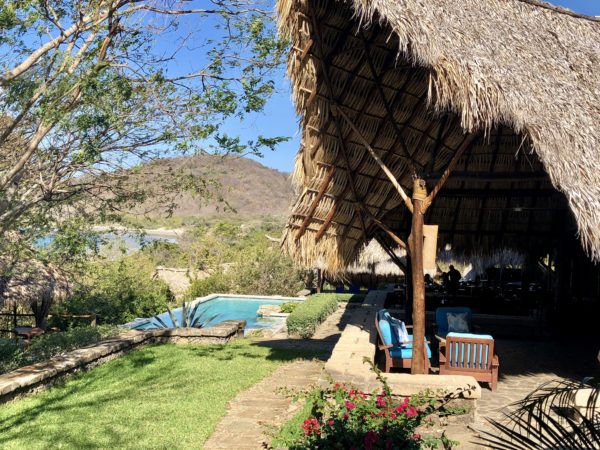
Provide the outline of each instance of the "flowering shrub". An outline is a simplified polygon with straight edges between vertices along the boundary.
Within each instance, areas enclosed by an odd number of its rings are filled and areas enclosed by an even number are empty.
[[[301,424],[303,433],[292,443],[288,445],[290,449],[361,449],[368,450],[383,449],[387,450],[437,448],[441,445],[448,450],[454,443],[444,437],[436,438],[417,432],[417,427],[428,424],[430,415],[439,410],[439,402],[428,395],[417,395],[410,397],[400,397],[393,396],[383,377],[378,372],[378,377],[382,384],[382,390],[368,394],[347,385],[338,383],[328,388],[312,391],[305,400],[313,406],[309,416]]]

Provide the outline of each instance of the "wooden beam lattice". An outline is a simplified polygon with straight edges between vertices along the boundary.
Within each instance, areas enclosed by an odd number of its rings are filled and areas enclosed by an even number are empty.
[[[365,147],[384,173],[386,174],[392,184],[400,195],[407,207],[412,212],[413,205],[410,199],[394,175],[384,163],[353,123],[344,112],[344,111],[336,107],[336,114],[339,114],[345,120],[362,142]]]
[[[347,152],[346,145],[341,126],[333,111],[332,110],[334,124],[338,134],[340,147],[346,166],[347,175],[353,195],[355,201],[358,206],[360,200],[353,177],[351,165]],[[332,107],[336,104],[332,85],[327,68],[327,64],[321,62],[321,69],[326,87],[328,91],[330,104]],[[310,18],[316,36],[316,40],[321,58],[324,58],[324,53],[322,39],[320,32],[319,25],[313,14]],[[367,237],[367,231],[360,207],[355,209],[358,213],[363,233],[365,240]]]

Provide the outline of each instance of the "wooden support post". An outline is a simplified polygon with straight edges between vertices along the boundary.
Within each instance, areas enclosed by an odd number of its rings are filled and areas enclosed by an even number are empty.
[[[411,232],[409,239],[409,244],[411,264],[411,275],[413,295],[412,301],[413,305],[413,346],[411,374],[423,374],[427,373],[425,339],[425,294],[423,260],[423,241],[424,211],[426,207],[427,194],[425,181],[421,179],[415,179],[413,189],[412,200],[413,208]]]

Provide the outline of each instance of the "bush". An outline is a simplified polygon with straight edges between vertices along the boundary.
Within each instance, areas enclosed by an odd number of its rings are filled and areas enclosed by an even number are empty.
[[[0,374],[27,365],[48,360],[57,355],[82,347],[93,344],[106,337],[116,333],[117,329],[113,327],[80,327],[65,332],[49,333],[33,339],[28,350],[24,351],[20,342],[10,339],[0,339]]]
[[[290,313],[294,311],[300,303],[298,302],[288,302],[281,305],[281,312],[284,313]]]
[[[226,293],[230,292],[230,280],[222,273],[216,273],[206,278],[193,281],[189,287],[187,297],[193,299],[215,293]]]
[[[301,302],[287,318],[287,326],[289,334],[298,334],[303,338],[309,338],[315,333],[317,326],[321,323],[332,313],[337,309],[337,294],[317,294],[308,297],[305,301]]]
[[[430,424],[428,416],[439,411],[444,407],[445,401],[440,402],[431,398],[428,394],[400,398],[393,396],[389,387],[379,374],[378,378],[382,384],[382,389],[370,394],[358,390],[349,385],[336,384],[330,387],[317,389],[306,395],[306,404],[299,414],[283,426],[273,441],[276,445],[284,445],[292,450],[353,448],[360,449],[432,449],[440,447],[449,448],[458,443],[449,440],[444,436],[437,438],[416,432],[418,426]]]
[[[173,301],[174,297],[167,284],[161,280],[152,279],[153,265],[139,255],[135,259],[128,257],[115,262],[96,263],[90,268],[88,277],[75,291],[72,297],[62,304],[63,312],[74,314],[93,312],[97,314],[99,322],[107,324],[122,324],[130,321],[138,317],[150,317],[156,314],[164,312]]]

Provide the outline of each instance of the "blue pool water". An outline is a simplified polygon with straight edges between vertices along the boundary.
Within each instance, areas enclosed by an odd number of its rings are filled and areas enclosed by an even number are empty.
[[[234,298],[226,297],[217,297],[201,303],[196,312],[196,316],[201,316],[203,320],[212,319],[206,324],[209,326],[214,325],[225,320],[247,320],[246,329],[270,328],[283,323],[284,318],[267,318],[257,317],[257,311],[260,305],[279,305],[287,302],[289,300],[262,299],[238,297]],[[157,328],[157,320],[151,317],[148,321],[140,321],[139,325],[135,325],[131,328],[142,330]],[[172,326],[172,321],[167,311],[157,316],[168,326]],[[172,310],[178,322],[181,323],[181,316],[182,308],[177,308]]]

